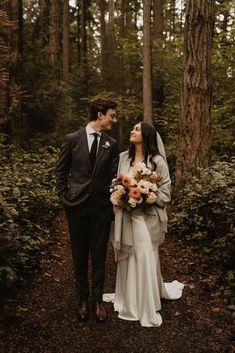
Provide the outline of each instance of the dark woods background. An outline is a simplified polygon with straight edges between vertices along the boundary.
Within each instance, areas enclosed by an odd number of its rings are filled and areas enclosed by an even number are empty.
[[[234,166],[232,156],[234,145],[235,80],[234,55],[235,30],[234,26],[235,8],[232,0],[151,0],[118,0],[77,1],[59,0],[0,0],[0,108],[1,152],[0,216],[2,221],[0,240],[0,285],[7,290],[17,283],[24,283],[27,274],[34,270],[37,262],[37,255],[51,240],[49,227],[59,207],[55,190],[53,173],[59,147],[65,134],[87,124],[89,104],[96,95],[111,96],[119,102],[118,111],[119,123],[112,133],[119,141],[121,150],[127,147],[129,132],[135,121],[144,120],[154,123],[163,138],[166,147],[173,183],[174,197],[173,201],[174,211],[170,220],[170,230],[200,250],[199,254],[210,269],[216,268],[226,284],[225,295],[231,298],[231,289],[234,284],[234,273],[232,263],[234,239]]]

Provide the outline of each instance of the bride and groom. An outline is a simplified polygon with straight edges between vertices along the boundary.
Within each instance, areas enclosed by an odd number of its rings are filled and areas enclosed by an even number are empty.
[[[160,326],[162,321],[159,311],[161,307],[161,298],[176,299],[182,295],[183,285],[177,281],[170,283],[164,283],[162,279],[158,251],[158,246],[163,242],[167,224],[166,206],[170,199],[170,179],[163,145],[160,137],[153,126],[142,122],[135,125],[130,134],[130,150],[118,154],[118,142],[104,132],[112,129],[113,124],[117,122],[116,110],[118,105],[110,99],[98,98],[93,101],[90,110],[90,121],[86,127],[67,135],[64,140],[56,168],[56,180],[59,197],[65,208],[69,228],[74,270],[75,285],[79,300],[78,305],[78,318],[82,321],[87,321],[89,317],[89,303],[88,260],[90,254],[92,269],[92,306],[97,322],[105,322],[108,315],[102,300],[114,300],[114,308],[119,314],[119,319],[140,321],[142,326]],[[144,162],[149,169],[161,175],[154,204],[144,208],[138,207],[130,211],[120,207],[113,206],[110,200],[110,186],[113,179],[117,174],[127,175],[136,171],[140,162]],[[115,295],[103,295],[104,284],[106,251],[113,218],[115,214],[111,235],[117,262],[117,273]]]

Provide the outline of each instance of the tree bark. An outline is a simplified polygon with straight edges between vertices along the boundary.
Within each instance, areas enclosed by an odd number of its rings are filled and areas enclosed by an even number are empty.
[[[64,0],[63,3],[63,79],[64,81],[68,81],[69,77],[69,29],[70,25],[69,16],[69,0]]]
[[[82,0],[81,3],[81,68],[81,73],[83,84],[86,91],[87,81],[88,80],[87,73],[87,67],[88,63],[87,56],[87,11],[88,7],[87,2],[86,0]]]
[[[109,0],[109,22],[110,26],[113,26],[114,24],[114,13],[115,5],[114,0]]]
[[[11,0],[9,8],[9,16],[11,21],[16,24],[15,30],[11,32],[10,41],[10,45],[11,55],[13,55],[14,59],[9,66],[9,83],[10,87],[9,102],[9,121],[10,123],[9,128],[10,142],[15,144],[18,147],[22,145],[23,137],[23,128],[22,105],[22,93],[21,89],[22,81],[22,65],[23,43],[23,7],[22,0]]]
[[[77,61],[79,68],[81,64],[81,4],[80,0],[77,0],[76,5],[77,3]]]
[[[49,5],[50,20],[49,27],[49,43],[50,61],[53,66],[57,63],[59,46],[59,42],[58,25],[58,1],[56,0],[50,0]]]
[[[164,25],[163,16],[163,10],[164,0],[154,0],[153,3],[153,68],[155,65],[155,71],[153,87],[153,94],[154,98],[153,99],[156,103],[156,109],[161,108],[164,101],[164,86],[161,67],[162,69],[163,61],[162,53],[163,47],[163,23]]]
[[[0,9],[0,20],[1,24],[0,31],[0,123],[1,131],[6,132],[6,125],[9,118],[8,116],[9,98],[9,88],[10,84],[9,71],[9,66],[10,44],[10,40],[9,40],[13,25],[8,16],[6,7],[1,4]]]
[[[184,69],[182,87],[181,112],[177,152],[176,175],[175,187],[177,192],[189,178],[198,174],[200,170],[208,165],[209,159],[210,138],[211,128],[210,116],[212,83],[211,82],[211,57],[214,17],[213,10],[213,0],[188,0],[186,10],[185,32],[184,43],[184,58],[183,67]]]
[[[143,107],[144,121],[151,123],[153,122],[152,111],[152,95],[151,64],[151,0],[144,0],[143,24],[143,42],[144,40],[143,47]]]
[[[106,26],[105,17],[106,11],[105,0],[101,0],[99,1],[100,13],[100,21],[101,41],[101,71],[102,79],[104,83],[104,84],[106,91],[108,87],[107,80],[107,73],[108,65],[107,60],[108,56],[107,47],[107,41]]]

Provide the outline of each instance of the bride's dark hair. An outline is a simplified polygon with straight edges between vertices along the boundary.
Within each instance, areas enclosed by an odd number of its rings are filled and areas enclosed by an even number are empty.
[[[144,162],[147,163],[147,159],[149,155],[150,157],[150,162],[154,164],[156,168],[156,164],[152,161],[153,157],[160,154],[158,147],[157,140],[157,132],[154,126],[151,124],[144,122],[140,122],[141,132],[143,141],[142,141],[144,160]],[[132,142],[129,148],[129,156],[131,159],[131,166],[135,158],[135,147],[133,143]]]

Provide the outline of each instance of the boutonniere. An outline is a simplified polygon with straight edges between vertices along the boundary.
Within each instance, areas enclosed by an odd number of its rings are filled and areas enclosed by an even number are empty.
[[[102,148],[107,149],[110,147],[110,144],[107,140],[102,146]]]

